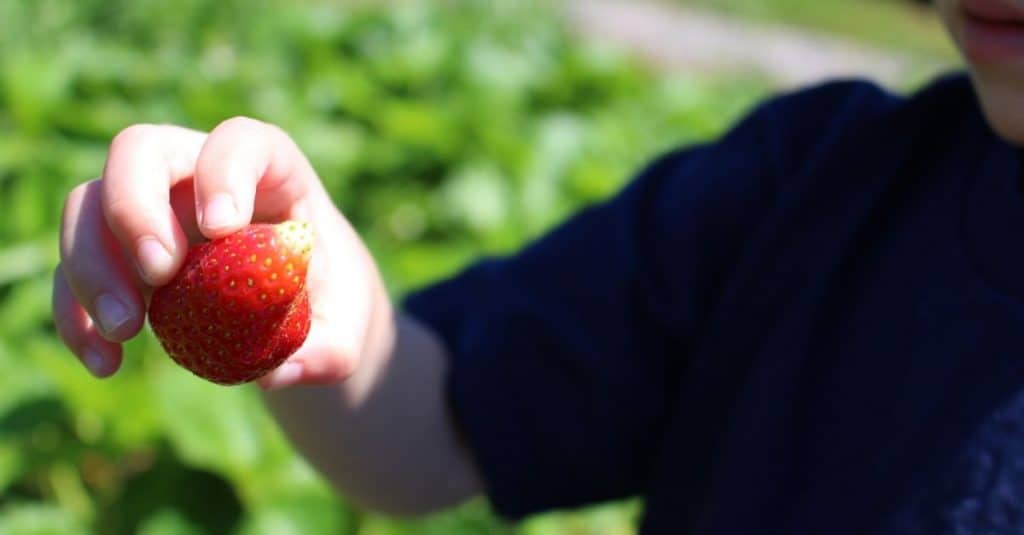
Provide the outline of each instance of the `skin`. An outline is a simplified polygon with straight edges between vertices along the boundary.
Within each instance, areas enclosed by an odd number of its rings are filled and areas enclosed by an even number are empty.
[[[60,241],[61,262],[54,275],[53,310],[58,332],[66,345],[96,377],[109,377],[120,367],[123,342],[137,335],[143,325],[147,301],[153,288],[166,283],[180,267],[189,243],[229,234],[251,221],[304,220],[313,224],[317,241],[306,279],[313,319],[306,343],[282,366],[259,381],[267,404],[295,445],[342,494],[365,507],[397,515],[418,515],[450,506],[480,492],[479,477],[457,435],[443,396],[445,351],[434,335],[411,319],[396,316],[374,262],[358,236],[330,200],[314,170],[290,137],[277,127],[249,118],[233,118],[222,123],[208,134],[168,125],[135,125],[114,137],[101,178],[77,186],[66,198]]]
[[[935,0],[935,6],[945,27],[964,58],[974,87],[987,120],[992,128],[1005,140],[1015,145],[1024,146],[1024,56],[995,59],[973,57],[966,49],[967,15],[964,10],[973,0]],[[1001,14],[1005,12],[1006,18],[1015,22],[1024,21],[1024,0],[990,0],[984,4],[993,5]]]
[[[167,125],[135,125],[115,136],[101,177],[76,187],[67,197],[60,239],[61,263],[54,275],[53,311],[57,329],[65,344],[97,378],[115,374],[122,359],[122,343],[138,334],[143,324],[145,304],[153,288],[167,282],[180,266],[189,243],[230,233],[249,222],[297,218],[314,224],[318,241],[307,280],[314,320],[306,344],[282,366],[259,382],[267,404],[297,448],[346,497],[371,509],[398,515],[418,515],[448,507],[482,491],[480,477],[458,435],[443,397],[446,355],[436,336],[410,318],[396,316],[375,264],[356,233],[330,201],[312,167],[288,135],[271,125],[243,117],[224,121],[208,134]],[[967,54],[968,69],[987,118],[995,131],[1012,144],[1024,145],[1024,57],[974,63]],[[955,42],[963,49],[964,0],[937,0],[937,8]],[[1024,13],[1023,0],[993,0]]]

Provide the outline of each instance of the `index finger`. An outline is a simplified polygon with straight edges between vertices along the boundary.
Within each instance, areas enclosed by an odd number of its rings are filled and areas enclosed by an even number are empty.
[[[188,241],[171,207],[170,190],[175,184],[192,177],[198,155],[207,136],[203,133],[179,127],[166,125],[136,125],[127,128],[117,135],[112,142],[102,178],[103,209],[110,229],[133,259],[143,279],[150,285],[156,286],[166,283],[179,268],[188,247]]]

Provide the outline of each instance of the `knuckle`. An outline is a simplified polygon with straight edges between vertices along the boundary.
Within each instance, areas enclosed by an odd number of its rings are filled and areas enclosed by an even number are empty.
[[[291,142],[291,137],[282,129],[278,126],[261,120],[245,116],[235,116],[222,122],[213,130],[212,135],[243,136],[247,136],[254,137],[272,145],[282,142]]]
[[[333,373],[334,380],[339,381],[345,380],[352,376],[355,371],[355,367],[354,362],[350,359],[346,359],[336,363]]]
[[[94,195],[99,184],[99,180],[93,180],[76,185],[67,195],[62,209],[60,231],[59,249],[62,258],[68,256],[72,250],[75,237],[75,228],[83,210],[83,206],[87,203],[90,196]]]
[[[63,221],[67,223],[71,222],[70,219],[73,214],[79,212],[82,206],[87,200],[90,195],[94,195],[101,182],[97,179],[81,183],[72,188],[66,196],[62,212]]]
[[[330,349],[329,353],[330,358],[325,359],[319,363],[318,369],[316,375],[329,382],[344,380],[348,378],[355,372],[356,366],[354,355],[354,351],[338,346]]]
[[[113,226],[120,230],[124,230],[131,227],[131,222],[135,220],[139,209],[138,204],[122,197],[112,196],[108,196],[105,200],[103,205],[106,216]]]
[[[68,212],[68,207],[80,204],[87,194],[95,181],[89,181],[78,184],[70,190],[65,202],[65,212]]]
[[[110,153],[113,154],[119,151],[123,150],[146,143],[155,136],[155,132],[158,127],[151,124],[142,123],[129,126],[123,129],[117,134],[113,138],[110,145]]]
[[[72,189],[67,196],[62,209],[61,220],[61,229],[60,250],[62,255],[66,254],[70,245],[69,241],[73,236],[72,228],[68,228],[75,223],[75,215],[78,211],[86,195],[87,189],[84,184],[80,184]]]
[[[235,116],[222,121],[214,130],[215,132],[219,131],[240,132],[250,131],[264,128],[268,125],[262,121],[246,116]]]

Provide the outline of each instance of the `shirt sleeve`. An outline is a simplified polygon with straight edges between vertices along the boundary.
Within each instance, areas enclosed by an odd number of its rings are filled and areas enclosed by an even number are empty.
[[[744,238],[772,202],[774,115],[770,106],[758,110],[716,143],[675,151],[655,161],[614,198],[585,210],[512,257],[484,259],[452,278],[410,295],[404,309],[439,334],[451,356],[446,389],[454,415],[484,477],[488,498],[498,513],[513,520],[531,513],[641,494],[650,475],[676,386],[715,299],[715,292],[742,250]]]

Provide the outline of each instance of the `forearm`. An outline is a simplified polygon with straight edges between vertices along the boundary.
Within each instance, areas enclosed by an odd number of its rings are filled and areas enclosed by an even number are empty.
[[[467,453],[459,441],[444,396],[445,357],[443,348],[436,336],[414,320],[405,317],[393,318],[388,307],[372,320],[365,351],[355,373],[342,384],[319,387],[300,386],[265,393],[265,400],[296,448],[347,498],[365,507],[396,515],[417,515],[454,505],[479,492],[480,483]]]

